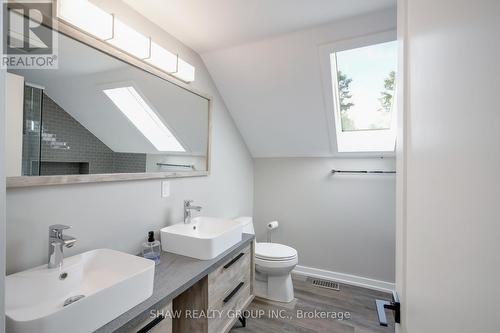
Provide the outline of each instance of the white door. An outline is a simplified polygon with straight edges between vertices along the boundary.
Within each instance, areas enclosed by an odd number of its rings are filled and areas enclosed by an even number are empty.
[[[398,232],[397,285],[402,303],[402,323],[399,328],[400,332],[417,333],[500,332],[500,0],[400,0],[399,4],[399,35],[405,44],[403,89],[405,112],[400,125],[405,127],[398,153]]]

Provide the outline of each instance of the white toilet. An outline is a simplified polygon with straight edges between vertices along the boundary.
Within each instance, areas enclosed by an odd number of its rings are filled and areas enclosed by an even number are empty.
[[[291,272],[298,263],[298,258],[297,251],[291,247],[281,244],[264,242],[255,244],[255,264],[256,268],[255,287],[255,295],[262,298],[280,302],[291,302],[294,298],[293,284],[291,277]],[[235,220],[243,225],[243,233],[255,234],[254,230],[252,217],[240,217]]]

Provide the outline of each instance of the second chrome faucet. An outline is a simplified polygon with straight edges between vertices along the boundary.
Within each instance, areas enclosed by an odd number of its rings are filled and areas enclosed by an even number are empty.
[[[192,215],[191,211],[194,210],[199,211],[197,212],[201,211],[202,207],[200,206],[194,206],[190,204],[194,201],[190,200],[185,200],[184,203],[184,223],[187,224],[191,223]]]

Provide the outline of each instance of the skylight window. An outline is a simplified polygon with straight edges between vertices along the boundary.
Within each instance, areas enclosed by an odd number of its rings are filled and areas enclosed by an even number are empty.
[[[395,103],[397,56],[397,45],[394,41],[330,53],[330,57],[338,150],[340,152],[381,152],[394,151],[396,134],[395,123],[395,118],[393,110]]]
[[[165,152],[184,152],[186,151],[180,143],[161,120],[156,113],[146,102],[132,86],[115,88],[102,90],[112,101],[116,106],[133,124],[153,145],[158,151]]]

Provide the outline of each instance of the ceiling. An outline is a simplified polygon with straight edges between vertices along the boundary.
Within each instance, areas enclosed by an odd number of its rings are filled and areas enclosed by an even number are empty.
[[[325,76],[330,74],[320,65],[320,49],[322,45],[384,31],[396,29],[395,0],[156,0],[123,0],[128,4],[171,34],[200,53],[253,157],[338,156],[332,116],[324,83]]]
[[[395,0],[207,0],[123,0],[128,5],[158,25],[181,41],[200,53],[258,40],[271,36],[304,29],[344,18],[362,14],[390,7],[395,5]]]

